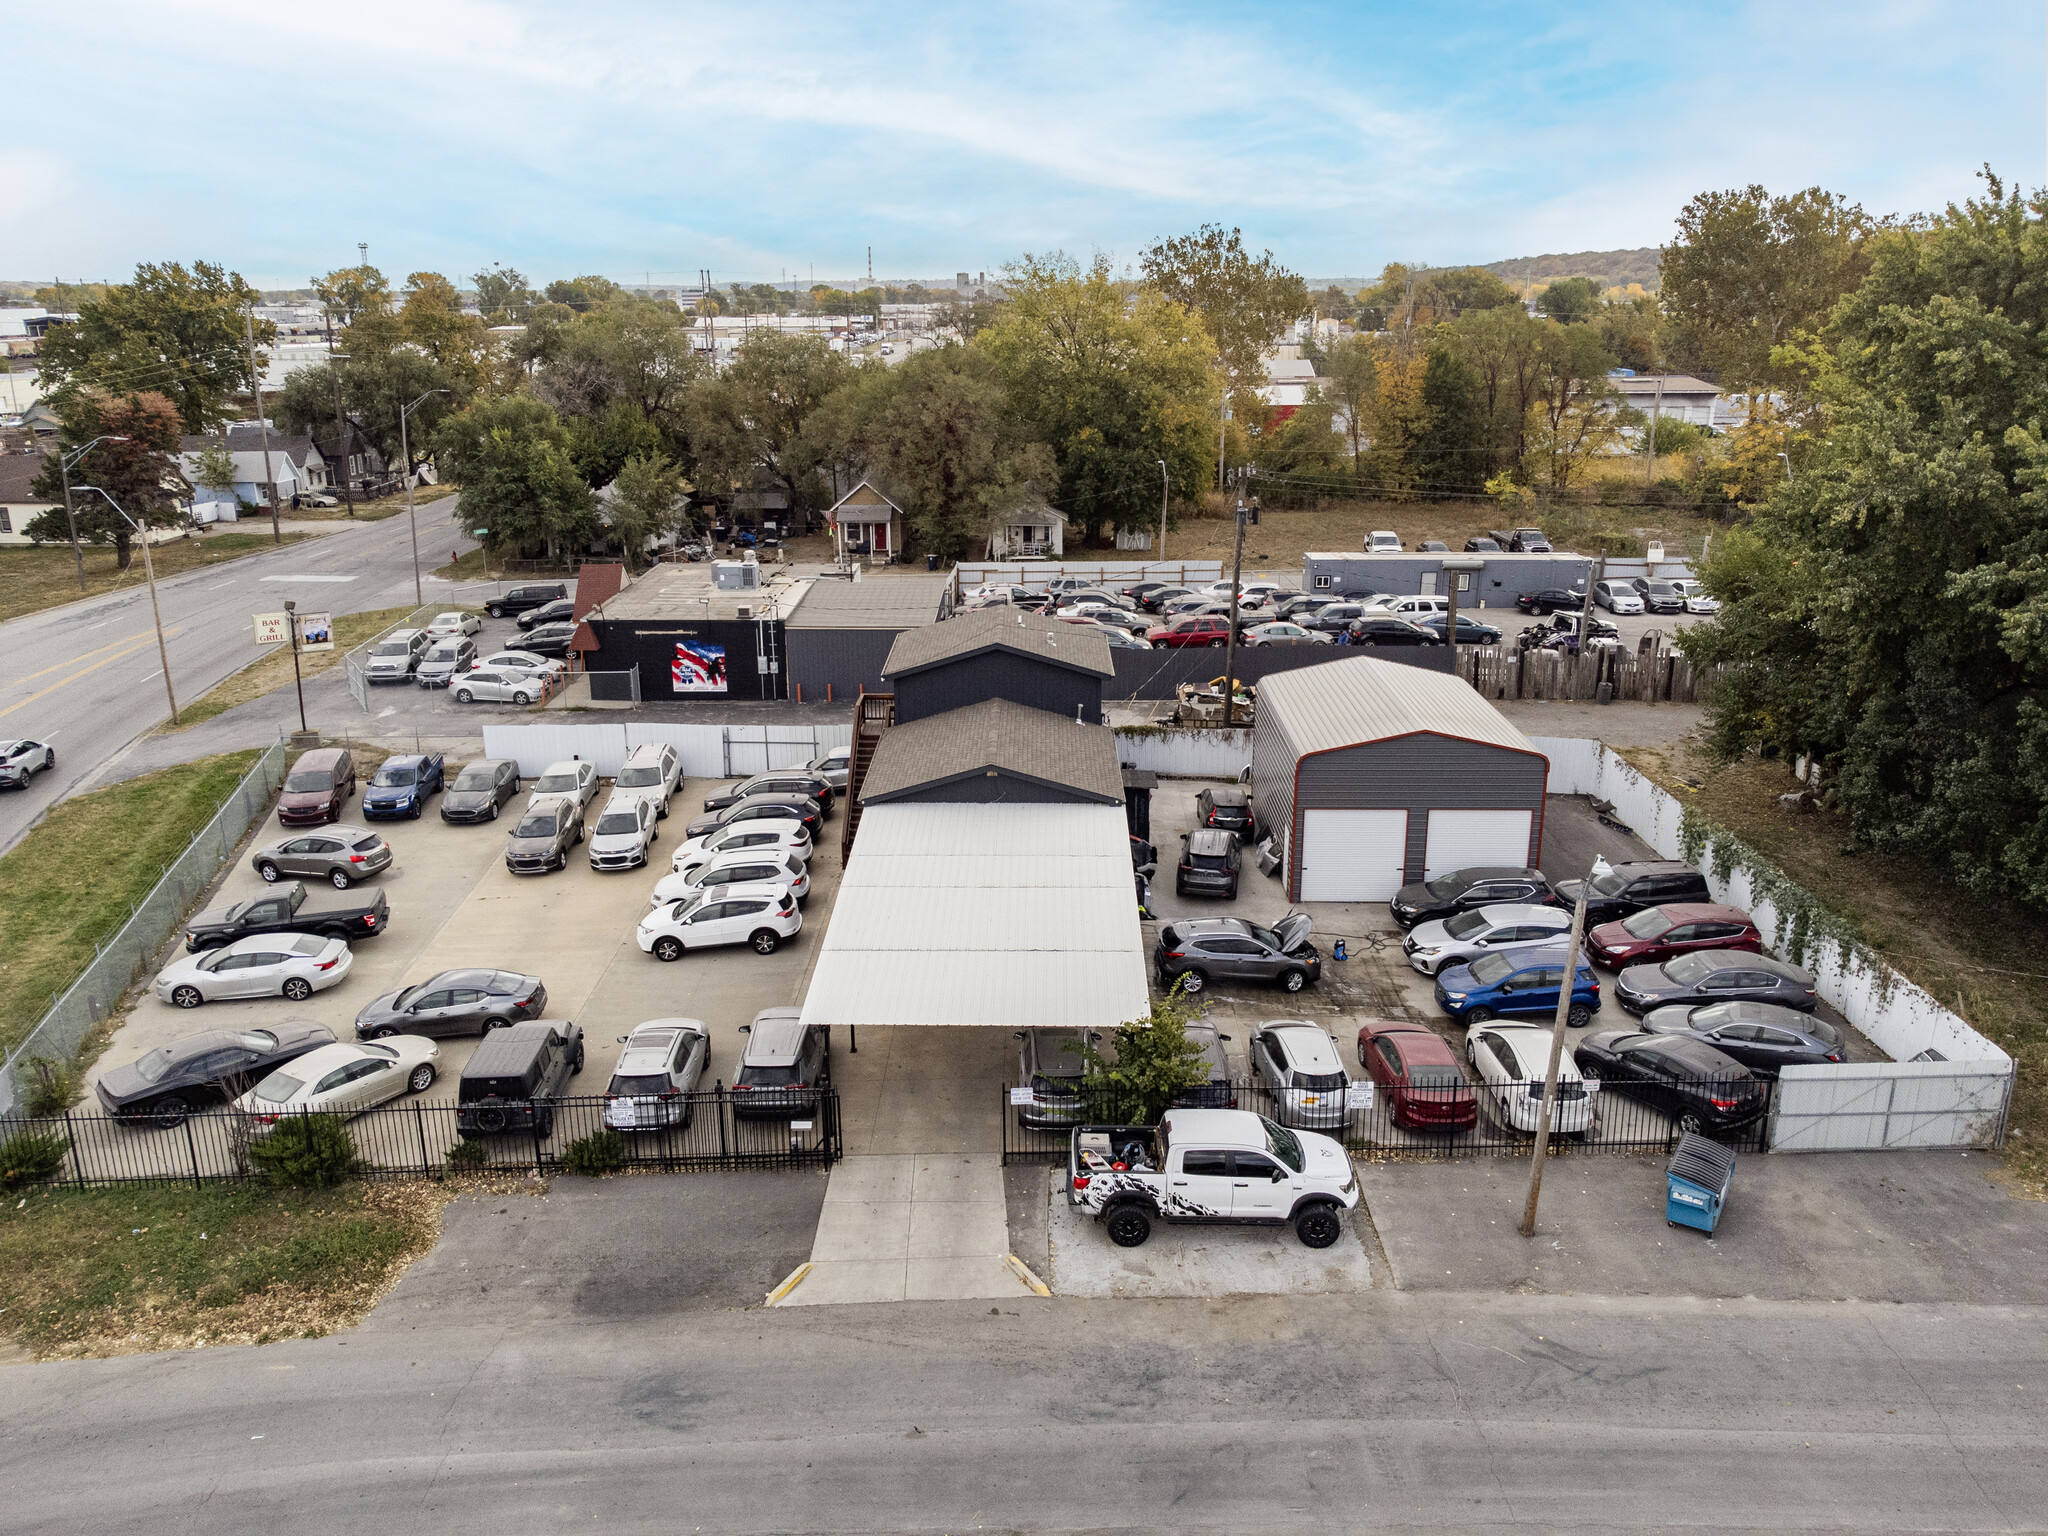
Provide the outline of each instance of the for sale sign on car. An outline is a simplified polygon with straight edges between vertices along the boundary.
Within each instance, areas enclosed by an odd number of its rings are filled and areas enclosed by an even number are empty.
[[[271,613],[259,613],[252,616],[255,643],[261,646],[281,645],[287,643],[290,637],[289,614],[280,611]]]

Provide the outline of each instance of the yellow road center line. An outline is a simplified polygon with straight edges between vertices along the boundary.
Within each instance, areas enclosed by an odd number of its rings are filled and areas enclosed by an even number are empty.
[[[127,650],[99,661],[1,710],[1,718],[39,699],[108,665],[148,648],[153,642],[153,635],[147,637]],[[165,631],[166,639],[179,632],[175,629]]]
[[[151,637],[155,631],[144,631],[88,651],[24,676],[15,681],[24,683],[97,655],[104,651],[112,650],[132,644],[134,641]]]

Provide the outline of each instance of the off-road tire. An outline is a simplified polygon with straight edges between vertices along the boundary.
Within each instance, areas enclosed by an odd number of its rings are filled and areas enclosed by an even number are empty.
[[[1299,1213],[1294,1220],[1296,1235],[1305,1247],[1317,1250],[1328,1248],[1336,1242],[1341,1234],[1341,1222],[1335,1210],[1327,1205],[1318,1204]]]
[[[1119,1247],[1134,1248],[1143,1244],[1149,1237],[1151,1229],[1151,1217],[1141,1207],[1127,1204],[1114,1209],[1104,1219],[1105,1229],[1111,1241]]]

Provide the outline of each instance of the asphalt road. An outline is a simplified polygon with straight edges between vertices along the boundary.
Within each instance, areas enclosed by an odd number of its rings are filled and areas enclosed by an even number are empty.
[[[59,770],[37,778],[29,789],[0,796],[0,852],[13,845],[45,808],[94,776],[141,734],[169,716],[147,586],[25,616],[0,625],[0,738],[25,737],[55,746]],[[406,519],[401,515],[159,582],[158,590],[174,688],[182,705],[255,657],[250,618],[257,611],[278,611],[289,597],[303,610],[347,613],[414,603],[412,542]],[[420,560],[426,570],[445,561],[448,550],[473,547],[453,526],[454,498],[441,498],[418,509]]]
[[[388,1307],[355,1333],[323,1340],[0,1370],[0,1504],[9,1533],[349,1530],[822,1532],[1209,1531],[2034,1531],[2048,1526],[2048,1329],[2032,1308],[1395,1293],[1199,1302],[1018,1301],[720,1312],[567,1305],[543,1315],[495,1287],[433,1317]]]

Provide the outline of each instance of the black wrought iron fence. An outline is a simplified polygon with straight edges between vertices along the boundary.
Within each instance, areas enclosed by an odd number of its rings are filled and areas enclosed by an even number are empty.
[[[1183,1101],[1185,1106],[1247,1109],[1283,1125],[1333,1136],[1352,1150],[1395,1158],[1527,1155],[1531,1151],[1544,1084],[1541,1080],[1439,1088],[1391,1088],[1363,1083],[1327,1091],[1279,1090],[1255,1080],[1195,1089]],[[1552,1152],[1568,1156],[1670,1150],[1684,1130],[1696,1130],[1745,1152],[1766,1150],[1778,1086],[1774,1081],[1754,1080],[1739,1087],[1717,1078],[1666,1085],[1562,1083],[1553,1120]],[[1111,1093],[1054,1096],[1029,1088],[1005,1087],[1002,1102],[1004,1162],[1064,1162],[1074,1125],[1151,1123],[1157,1108]]]
[[[403,1101],[341,1119],[365,1177],[416,1177],[468,1171],[569,1172],[570,1149],[583,1142],[593,1171],[609,1167],[686,1171],[828,1166],[844,1154],[836,1091],[750,1095],[720,1086],[713,1091],[658,1099],[613,1100],[603,1096],[565,1098],[534,1106],[492,1106],[481,1111],[449,1102]],[[0,1122],[0,1149],[15,1168],[34,1167],[32,1154],[47,1147],[52,1166],[41,1181],[53,1184],[204,1183],[246,1179],[262,1172],[251,1147],[277,1133],[278,1122],[225,1109],[170,1120],[120,1118],[82,1111],[46,1118],[11,1117]]]

